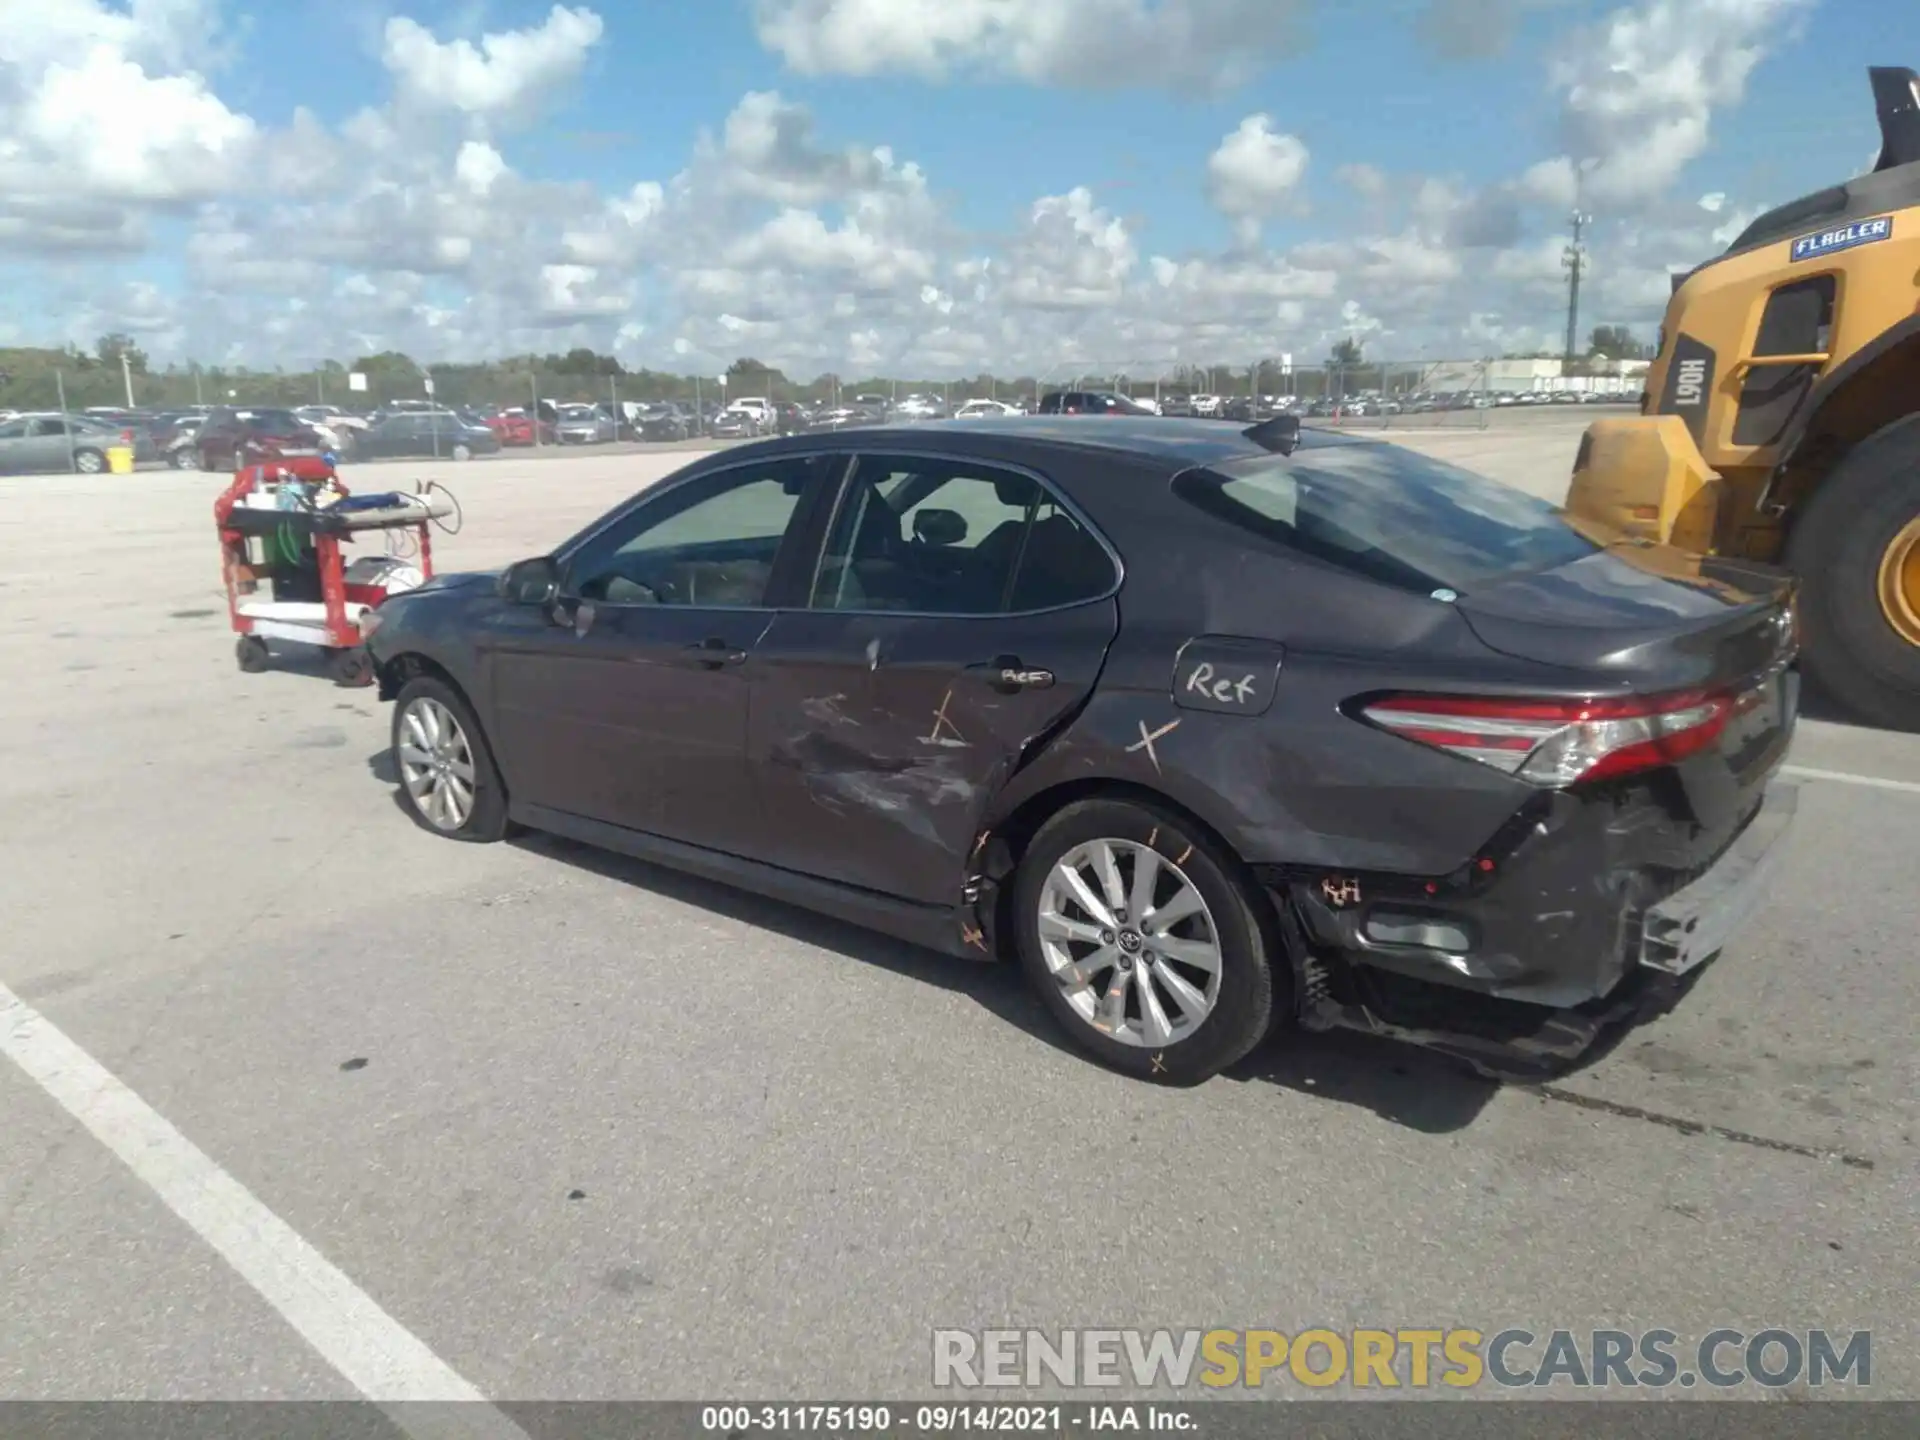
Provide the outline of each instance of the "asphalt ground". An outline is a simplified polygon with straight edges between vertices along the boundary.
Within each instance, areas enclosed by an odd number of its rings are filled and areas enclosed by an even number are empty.
[[[1920,1397],[1916,1152],[1920,739],[1808,718],[1791,759],[1806,777],[1791,855],[1763,912],[1677,1011],[1551,1089],[1493,1088],[1413,1050],[1344,1036],[1291,1036],[1203,1088],[1167,1091],[1113,1076],[1068,1051],[1011,969],[955,962],[752,897],[541,838],[477,848],[432,839],[401,816],[386,766],[387,708],[298,664],[250,677],[234,668],[210,512],[217,476],[0,480],[0,914],[0,1398],[346,1398],[359,1391],[529,1399],[925,1397],[935,1326],[1595,1328],[1872,1330],[1874,1396]],[[534,464],[515,456],[407,471],[453,485],[467,512],[461,534],[435,540],[441,569],[492,565],[542,550],[685,457],[595,453]],[[1391,436],[1550,496],[1563,484],[1583,414],[1393,431]]]

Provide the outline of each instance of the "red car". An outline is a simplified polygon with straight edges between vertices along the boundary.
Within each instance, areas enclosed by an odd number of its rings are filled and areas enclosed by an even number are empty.
[[[246,456],[289,456],[321,454],[326,445],[321,436],[287,409],[246,409],[219,406],[210,412],[191,442],[201,470],[227,472],[237,469]]]
[[[494,432],[503,447],[514,446],[531,446],[536,443],[534,422],[525,412],[496,413],[485,418],[485,425]],[[556,433],[551,423],[540,421],[538,443],[550,445],[556,443]]]

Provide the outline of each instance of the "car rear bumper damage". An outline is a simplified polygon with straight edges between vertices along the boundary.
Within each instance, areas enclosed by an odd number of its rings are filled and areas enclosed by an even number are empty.
[[[1351,1028],[1447,1052],[1495,1079],[1537,1079],[1570,1067],[1607,1038],[1669,1011],[1737,934],[1766,895],[1797,809],[1797,787],[1776,784],[1712,861],[1680,875],[1669,866],[1619,866],[1623,820],[1616,812],[1603,827],[1537,821],[1529,828],[1556,841],[1529,857],[1522,846],[1505,878],[1467,893],[1431,895],[1428,882],[1370,895],[1371,881],[1266,875],[1291,940],[1306,958],[1300,1017],[1310,1029]]]
[[[1785,851],[1782,843],[1797,810],[1798,789],[1794,786],[1774,786],[1758,812],[1719,861],[1703,875],[1648,910],[1641,928],[1638,964],[1653,971],[1676,976],[1690,972],[1719,953],[1756,908]]]

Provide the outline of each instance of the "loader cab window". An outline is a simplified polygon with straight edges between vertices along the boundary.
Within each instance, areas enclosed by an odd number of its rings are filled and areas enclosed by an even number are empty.
[[[1768,296],[1752,352],[1755,358],[1826,353],[1830,346],[1835,313],[1836,279],[1831,274],[1815,276],[1774,289]],[[1813,364],[1754,364],[1744,379],[1731,442],[1737,445],[1770,445],[1777,441],[1814,384],[1821,367]]]

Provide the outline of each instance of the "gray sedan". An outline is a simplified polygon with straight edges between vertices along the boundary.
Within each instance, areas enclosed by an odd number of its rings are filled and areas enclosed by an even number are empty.
[[[592,406],[581,404],[559,406],[556,431],[559,442],[563,444],[591,444],[612,442],[616,437],[616,427],[611,419]]]
[[[86,474],[104,473],[108,468],[107,452],[111,447],[127,443],[129,433],[136,462],[156,459],[156,447],[143,430],[125,431],[101,421],[80,415],[30,414],[16,417],[0,425],[0,474],[48,474],[75,471]]]

